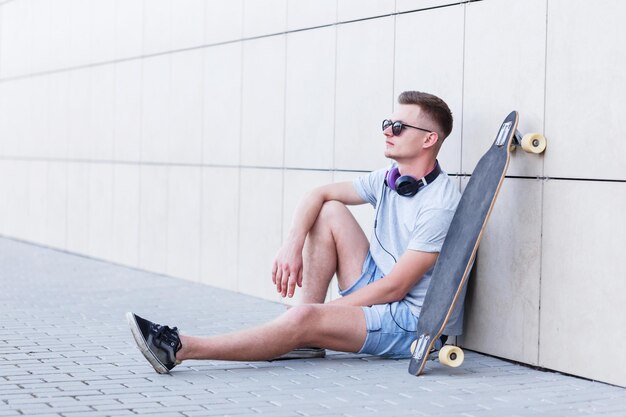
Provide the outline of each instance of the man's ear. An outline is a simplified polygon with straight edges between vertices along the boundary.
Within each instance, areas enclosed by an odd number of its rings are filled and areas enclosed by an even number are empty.
[[[424,148],[429,148],[434,146],[438,143],[438,139],[439,139],[438,133],[433,131],[434,132],[430,132],[428,136],[424,142]]]

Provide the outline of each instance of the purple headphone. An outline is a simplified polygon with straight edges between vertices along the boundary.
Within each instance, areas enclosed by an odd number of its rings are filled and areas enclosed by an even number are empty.
[[[438,161],[437,160],[434,169],[424,177],[418,180],[415,177],[407,175],[400,175],[399,169],[395,165],[391,170],[386,172],[384,184],[395,191],[400,195],[410,197],[415,195],[419,190],[433,181],[437,178],[441,171]]]

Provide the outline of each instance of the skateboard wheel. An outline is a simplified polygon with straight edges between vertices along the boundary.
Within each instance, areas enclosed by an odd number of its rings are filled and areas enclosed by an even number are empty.
[[[546,138],[542,134],[538,133],[529,133],[522,137],[521,145],[523,150],[530,153],[541,154],[546,148],[547,143]]]
[[[441,364],[452,367],[458,367],[463,363],[464,359],[464,355],[463,351],[459,347],[450,345],[445,345],[439,352],[439,359]]]
[[[417,344],[417,340],[416,340],[414,341],[413,341],[410,347],[411,354],[414,354],[415,352],[415,351]]]

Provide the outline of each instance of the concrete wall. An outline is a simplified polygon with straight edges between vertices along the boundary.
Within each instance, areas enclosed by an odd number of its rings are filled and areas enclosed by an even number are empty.
[[[276,300],[270,280],[270,263],[286,232],[297,200],[310,186],[349,179],[385,164],[379,122],[393,111],[396,94],[409,88],[432,92],[448,101],[457,121],[439,160],[462,188],[481,154],[488,148],[503,117],[513,108],[521,112],[520,130],[545,132],[550,144],[544,156],[516,153],[483,242],[469,296],[464,346],[498,356],[625,386],[626,356],[619,353],[626,342],[626,263],[622,252],[626,244],[626,148],[624,118],[626,99],[624,3],[617,0],[488,0],[469,2],[426,0],[330,0],[318,1],[272,0],[216,1],[200,0],[12,0],[0,2],[0,196],[0,234]],[[371,228],[373,211],[366,206],[353,210],[364,227]]]

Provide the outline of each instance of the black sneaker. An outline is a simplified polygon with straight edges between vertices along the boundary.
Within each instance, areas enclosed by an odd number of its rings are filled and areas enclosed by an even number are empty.
[[[181,362],[176,362],[176,354],[182,347],[180,340],[178,329],[160,325],[144,319],[129,311],[126,316],[128,322],[133,336],[140,351],[157,372],[161,374],[168,373],[173,368]]]
[[[297,348],[291,351],[277,357],[271,360],[277,360],[300,359],[323,358],[326,356],[326,350],[322,348],[310,347],[303,348]]]

